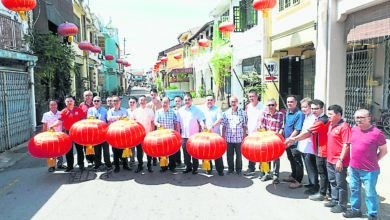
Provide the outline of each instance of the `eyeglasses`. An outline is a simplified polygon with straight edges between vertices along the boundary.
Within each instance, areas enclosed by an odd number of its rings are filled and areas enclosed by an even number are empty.
[[[119,100],[113,100],[113,102],[119,102]]]
[[[93,100],[93,102],[100,102],[102,100]]]
[[[274,107],[276,105],[274,104],[269,104],[266,106],[270,107]]]
[[[357,116],[356,118],[355,116],[355,120],[362,120],[368,117]]]
[[[131,104],[135,104],[137,102],[132,101],[128,102]]]
[[[311,108],[312,111],[315,111],[321,109],[319,108]]]

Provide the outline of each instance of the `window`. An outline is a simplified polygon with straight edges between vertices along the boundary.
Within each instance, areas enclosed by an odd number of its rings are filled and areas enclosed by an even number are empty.
[[[279,0],[279,11],[282,11],[291,7],[293,7],[300,4],[301,2],[301,0]]]
[[[233,13],[234,19],[233,19],[235,26],[235,32],[243,32],[250,29],[258,24],[258,13],[253,7],[253,0],[242,0],[239,2],[239,6],[237,6],[233,7]]]

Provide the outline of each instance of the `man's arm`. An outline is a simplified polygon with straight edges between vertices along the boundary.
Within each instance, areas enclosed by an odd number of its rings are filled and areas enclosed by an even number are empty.
[[[306,139],[306,138],[311,137],[311,135],[309,131],[304,132],[300,134],[298,133],[301,131],[297,130],[294,130],[292,134],[291,134],[289,138],[286,139],[285,144],[288,146],[290,146],[294,144],[295,142]],[[299,134],[298,136],[296,135]]]
[[[387,153],[387,145],[385,144],[383,145],[378,147],[379,151],[377,155],[378,155],[378,161],[384,157]]]
[[[62,121],[60,120],[58,120],[48,128],[50,129],[54,128],[62,124]]]
[[[47,131],[47,123],[43,123],[43,130],[44,132]]]
[[[246,134],[247,127],[245,125],[243,128],[243,140],[245,138]]]
[[[222,128],[222,136],[225,140],[226,136],[225,138],[226,132],[226,128],[224,125]]]
[[[346,154],[349,153],[350,145],[349,143],[344,143],[343,146],[342,151],[340,155],[340,157],[336,164],[336,170],[340,171],[339,172],[343,170],[343,161],[341,160],[344,160]]]

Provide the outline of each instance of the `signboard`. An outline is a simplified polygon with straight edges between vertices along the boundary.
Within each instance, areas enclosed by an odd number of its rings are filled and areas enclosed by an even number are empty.
[[[99,73],[98,75],[98,79],[99,85],[104,85],[105,83],[105,74],[104,73],[102,74]]]
[[[264,80],[267,81],[278,81],[279,77],[279,59],[277,58],[265,58],[264,60],[265,66],[268,68],[263,67],[264,69]]]
[[[102,49],[100,50],[105,50],[105,37],[99,36],[98,39],[98,46]]]

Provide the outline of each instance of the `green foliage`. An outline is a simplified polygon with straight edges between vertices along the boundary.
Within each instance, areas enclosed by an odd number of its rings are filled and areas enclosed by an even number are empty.
[[[196,92],[193,90],[191,90],[190,93],[192,97],[196,97]]]
[[[207,94],[215,95],[214,94],[214,93],[212,89],[209,89]]]
[[[82,77],[81,74],[81,66],[77,64],[76,63],[74,67],[75,79],[76,95],[75,99],[75,103],[80,103],[84,101],[83,93],[88,90],[86,85],[87,85],[88,80],[86,77]]]
[[[199,86],[198,95],[199,97],[204,98],[206,96],[205,91],[205,89],[203,85],[201,85]]]
[[[172,85],[174,86],[171,86],[165,89],[168,90],[174,90],[180,88],[176,85]]]
[[[248,94],[251,89],[255,89],[257,92],[259,96],[264,92],[266,88],[266,84],[262,82],[262,77],[254,70],[250,72],[249,73],[240,75],[239,78],[243,79],[247,84],[244,88],[245,93],[247,100],[248,98]]]
[[[164,90],[162,86],[161,78],[159,76],[156,80],[157,89],[158,93],[160,93]]]
[[[218,87],[218,95],[222,101],[223,97],[224,99],[224,90],[225,76],[229,76],[231,74],[228,72],[231,65],[232,48],[228,46],[228,42],[227,42],[223,40],[216,40],[214,41],[213,42],[213,55],[209,62],[213,65],[212,66],[214,71],[213,79],[214,78],[216,86]]]
[[[75,58],[74,52],[70,46],[63,42],[63,39],[54,35],[50,32],[46,34],[40,34],[36,32],[26,36],[25,39],[29,44],[33,54],[38,57],[35,69],[34,68],[35,94],[38,105],[37,104],[38,112],[41,110],[48,109],[48,102],[50,99],[54,99],[58,100],[58,108],[61,109],[64,107],[64,98],[67,94],[71,94],[71,71],[72,71]]]

